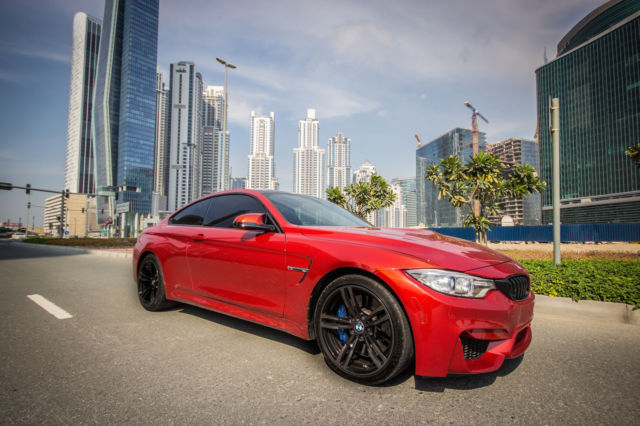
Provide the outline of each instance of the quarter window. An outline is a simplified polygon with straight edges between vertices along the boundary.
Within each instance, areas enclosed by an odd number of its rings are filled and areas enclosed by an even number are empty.
[[[211,199],[205,199],[187,207],[179,212],[171,218],[170,223],[177,225],[203,225],[203,219],[207,212]]]

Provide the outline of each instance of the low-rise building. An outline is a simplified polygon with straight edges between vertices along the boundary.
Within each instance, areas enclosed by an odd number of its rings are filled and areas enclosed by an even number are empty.
[[[70,194],[68,198],[65,198],[64,207],[62,211],[61,201],[62,195],[58,194],[48,198],[45,201],[44,219],[43,222],[44,234],[52,236],[59,236],[62,224],[64,223],[62,234],[68,237],[77,237],[98,236],[100,233],[100,228],[97,223],[96,216],[96,207],[95,198],[84,194]]]

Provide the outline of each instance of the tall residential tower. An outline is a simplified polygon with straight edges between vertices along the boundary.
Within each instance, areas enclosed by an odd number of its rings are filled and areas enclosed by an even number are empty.
[[[203,85],[201,76],[197,71],[194,62],[179,62],[170,65],[171,114],[170,135],[170,163],[168,201],[168,211],[174,211],[193,200],[201,196],[201,181],[200,172],[202,160],[201,151],[202,121],[201,116]]]
[[[158,70],[156,74],[156,104],[155,135],[154,183],[154,187],[153,191],[154,195],[154,203],[157,203],[152,210],[157,215],[159,211],[166,211],[167,207],[166,203],[168,190],[169,170],[170,159],[169,140],[170,108],[169,110],[169,90],[164,83],[162,73]]]
[[[246,189],[269,189],[273,190],[278,189],[278,182],[275,176],[274,151],[275,137],[275,115],[272,111],[269,116],[257,116],[253,110],[251,114],[250,153],[248,157],[248,175]]]
[[[351,183],[352,175],[351,160],[351,138],[345,137],[340,131],[336,136],[329,139],[327,151],[327,188],[336,187],[342,190]]]
[[[224,158],[223,154],[229,152],[229,137],[223,138],[222,131],[222,126],[224,102],[224,86],[208,86],[203,93],[202,108],[202,124],[203,128],[202,151],[202,195],[225,190],[223,183],[228,177],[225,172],[228,168],[228,157]]]
[[[298,147],[294,149],[294,161],[293,192],[307,195],[319,198],[324,198],[324,167],[323,167],[325,151],[318,146],[319,128],[319,123],[317,118],[315,109],[308,109],[306,120],[299,120],[298,133]]]

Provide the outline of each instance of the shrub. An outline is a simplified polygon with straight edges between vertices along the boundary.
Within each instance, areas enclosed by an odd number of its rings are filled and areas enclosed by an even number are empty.
[[[581,300],[593,300],[626,303],[640,309],[640,261],[592,260],[567,260],[555,268],[552,260],[518,260],[527,269],[531,277],[531,286],[534,293],[552,296],[569,297],[576,301]]]
[[[135,246],[136,239],[134,238],[123,239],[113,238],[62,238],[36,237],[27,237],[24,241],[28,243],[51,245],[56,245],[91,248],[129,248]]]

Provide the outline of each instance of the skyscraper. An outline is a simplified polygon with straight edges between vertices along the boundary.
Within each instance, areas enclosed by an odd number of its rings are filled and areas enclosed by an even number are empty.
[[[203,93],[202,110],[203,141],[202,142],[202,194],[207,194],[219,191],[224,190],[223,181],[228,178],[223,171],[228,170],[228,157],[224,158],[223,153],[229,153],[229,137],[223,139],[222,130],[222,126],[224,102],[224,86],[208,86]],[[221,146],[222,142],[227,146]]]
[[[66,160],[65,169],[65,188],[72,192],[90,194],[94,193],[94,167],[93,144],[91,128],[92,122],[92,114],[93,94],[101,30],[101,21],[87,16],[84,12],[79,12],[74,15],[73,32],[73,41],[71,65],[71,82],[70,86]]]
[[[540,175],[550,188],[542,193],[542,223],[546,224],[552,221],[552,143],[549,128],[549,98],[560,98],[560,214],[562,223],[640,222],[640,171],[625,154],[625,150],[640,141],[640,2],[636,0],[613,0],[600,5],[574,26],[558,44],[556,57],[536,70],[537,92],[537,106],[540,150]]]
[[[341,190],[351,183],[352,175],[352,171],[350,159],[351,155],[351,139],[345,137],[340,131],[335,137],[331,137],[328,142],[327,157],[327,187],[337,187]]]
[[[278,189],[278,183],[275,177],[274,151],[275,137],[275,115],[272,111],[269,116],[257,116],[253,110],[251,113],[250,153],[248,157],[248,175],[246,189]]]
[[[455,128],[416,149],[417,222],[429,226],[446,226],[457,227],[462,226],[462,220],[467,213],[464,209],[453,207],[448,200],[438,198],[438,192],[430,181],[426,181],[426,170],[433,163],[439,164],[439,160],[454,155],[458,157],[462,163],[466,163],[471,157],[473,153],[473,138],[471,129]],[[486,136],[485,132],[478,132],[478,149],[484,151]]]
[[[399,197],[406,210],[406,222],[404,226],[409,227],[413,227],[417,226],[416,197],[416,180],[415,175],[411,177],[401,177],[392,179],[391,183],[401,187],[401,191]]]
[[[96,79],[93,119],[93,131],[96,190],[99,196],[97,201],[98,223],[105,224],[111,222],[111,216],[115,214],[115,194],[119,196],[118,202],[130,213],[124,213],[125,223],[121,223],[121,229],[127,234],[127,229],[134,230],[139,226],[139,215],[150,213],[153,184],[155,129],[156,77],[159,0],[106,0]]]
[[[316,109],[308,109],[306,120],[299,120],[298,133],[298,147],[294,149],[294,161],[293,192],[307,195],[319,198],[325,198],[324,190],[323,167],[325,151],[318,146],[319,128],[319,123],[316,117]]]
[[[203,85],[201,76],[197,71],[194,62],[179,62],[170,65],[171,111],[170,136],[170,167],[168,201],[168,211],[174,211],[201,195],[201,180],[200,171],[202,160],[201,151],[202,137],[202,121],[201,116]]]
[[[169,97],[169,90],[164,83],[162,73],[158,70],[156,74],[156,104],[155,135],[154,185],[154,194],[159,198],[158,205],[156,210],[167,210],[166,200],[168,188],[170,156],[169,143],[169,126],[170,122]]]

